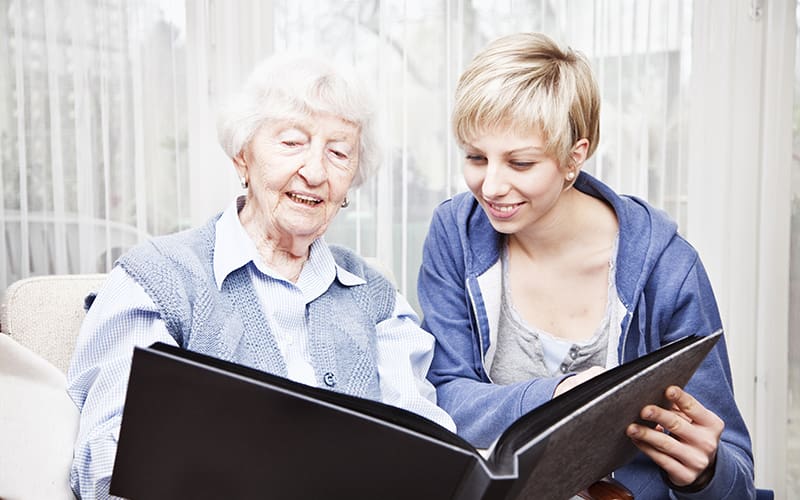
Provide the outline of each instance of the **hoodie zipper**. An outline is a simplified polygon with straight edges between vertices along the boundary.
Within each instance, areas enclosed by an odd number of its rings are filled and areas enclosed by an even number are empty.
[[[482,333],[476,304],[474,299],[472,290],[470,285],[470,281],[469,277],[466,281],[466,287],[472,309],[472,318],[477,333],[479,348],[479,357],[481,365],[481,369],[486,379],[491,383],[493,383],[485,364],[485,353],[483,337]]]

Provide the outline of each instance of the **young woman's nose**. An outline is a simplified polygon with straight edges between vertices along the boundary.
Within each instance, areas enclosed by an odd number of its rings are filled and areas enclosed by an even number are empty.
[[[502,164],[490,161],[487,164],[481,190],[483,195],[487,198],[496,198],[508,193],[508,184],[504,178],[504,169]]]

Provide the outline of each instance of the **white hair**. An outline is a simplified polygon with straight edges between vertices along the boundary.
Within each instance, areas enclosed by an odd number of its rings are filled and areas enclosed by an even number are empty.
[[[298,112],[306,114],[329,113],[357,126],[360,130],[358,167],[353,182],[353,187],[359,187],[376,169],[380,160],[375,117],[371,96],[352,70],[339,64],[335,66],[314,56],[295,54],[272,55],[258,65],[249,76],[243,86],[220,111],[217,122],[218,140],[226,154],[232,158],[238,155],[251,139],[260,126],[269,121],[284,119]]]

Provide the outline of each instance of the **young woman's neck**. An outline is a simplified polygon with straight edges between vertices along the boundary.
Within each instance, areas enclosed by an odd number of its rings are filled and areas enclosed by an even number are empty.
[[[563,253],[563,249],[574,244],[584,230],[582,218],[585,214],[582,208],[583,202],[580,198],[587,196],[574,189],[565,191],[557,203],[550,211],[528,226],[508,237],[509,245],[515,247],[529,256],[535,255],[540,256]]]

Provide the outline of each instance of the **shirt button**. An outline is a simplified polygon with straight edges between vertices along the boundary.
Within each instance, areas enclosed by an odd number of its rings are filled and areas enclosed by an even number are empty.
[[[334,387],[336,384],[335,375],[331,372],[326,372],[323,377],[323,381],[327,387]]]

